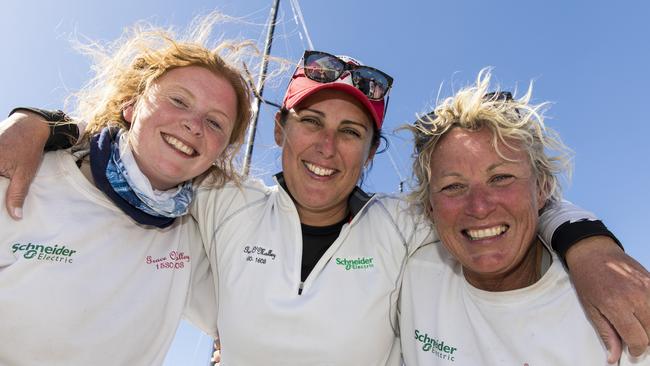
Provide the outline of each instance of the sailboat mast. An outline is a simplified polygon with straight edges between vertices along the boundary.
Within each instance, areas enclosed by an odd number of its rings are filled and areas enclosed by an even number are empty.
[[[264,52],[259,76],[256,88],[255,99],[253,103],[253,114],[251,124],[248,131],[244,161],[242,168],[242,173],[244,176],[248,176],[250,169],[258,120],[266,76],[268,68],[268,62],[273,39],[277,17],[277,13],[279,6],[279,0],[274,0],[270,11],[269,24],[265,44]]]

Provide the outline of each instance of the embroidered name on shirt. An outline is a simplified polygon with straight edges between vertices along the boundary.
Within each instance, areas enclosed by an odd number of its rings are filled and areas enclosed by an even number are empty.
[[[454,363],[455,359],[454,352],[457,351],[457,348],[449,345],[446,345],[445,342],[431,337],[426,333],[423,333],[416,329],[415,330],[415,339],[422,343],[422,350],[426,352],[430,352],[437,357],[441,359],[450,361]]]
[[[31,243],[26,244],[16,243],[12,245],[13,254],[21,251],[23,258],[30,260],[34,259],[36,260],[69,263],[73,262],[72,256],[78,251],[66,248],[65,245],[61,246],[57,245],[52,246],[44,245],[35,245]]]
[[[184,252],[171,251],[168,256],[158,258],[154,258],[151,256],[147,256],[144,263],[153,265],[157,270],[168,269],[183,269],[186,263],[190,262],[190,256],[185,254]]]
[[[375,258],[369,257],[361,257],[354,259],[340,258],[336,258],[336,264],[345,267],[345,270],[355,270],[372,268],[374,267],[373,260]]]
[[[263,247],[259,246],[245,246],[243,251],[246,255],[246,261],[258,263],[262,264],[266,264],[268,258],[270,260],[275,260],[276,256],[272,249],[267,249]]]

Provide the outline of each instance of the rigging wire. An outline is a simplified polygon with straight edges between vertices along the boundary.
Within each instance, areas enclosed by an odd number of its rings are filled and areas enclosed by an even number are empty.
[[[404,184],[406,180],[402,174],[390,150],[391,149],[386,149],[390,161],[392,166],[396,173],[399,179],[399,183],[398,188],[399,192],[402,193],[404,192]],[[392,141],[389,136],[385,136],[385,138],[389,141],[389,145],[392,145]]]
[[[259,77],[256,90],[259,95],[263,96],[264,84],[268,67],[268,58],[270,54],[275,26],[277,21],[277,12],[279,5],[279,0],[274,0],[269,17],[269,27],[265,43],[264,56],[262,60]],[[242,175],[247,176],[250,168],[252,157],[254,143],[257,127],[257,123],[259,115],[259,111],[261,100],[257,99],[253,106],[253,112],[254,114],[252,123],[248,131],[247,142],[242,171]]]
[[[307,49],[312,50],[314,49],[313,43],[309,35],[300,6],[298,2],[298,0],[290,0],[290,4],[294,15],[294,20],[298,19],[300,22],[302,26],[307,43],[309,48]],[[301,34],[301,38],[302,40],[302,36]]]
[[[203,339],[204,335],[201,331],[195,345],[195,348],[192,357],[192,364],[195,364],[198,352],[199,347]]]

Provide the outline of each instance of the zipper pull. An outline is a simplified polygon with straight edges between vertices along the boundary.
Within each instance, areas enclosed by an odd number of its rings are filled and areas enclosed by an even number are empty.
[[[302,282],[299,283],[298,295],[301,295],[303,289],[304,283]]]

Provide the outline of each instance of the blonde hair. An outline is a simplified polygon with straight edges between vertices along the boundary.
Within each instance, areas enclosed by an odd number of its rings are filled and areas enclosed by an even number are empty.
[[[195,66],[202,67],[227,80],[234,88],[237,98],[237,115],[227,148],[210,170],[201,176],[212,175],[212,182],[218,186],[222,185],[229,180],[239,181],[240,178],[235,171],[233,161],[244,140],[246,130],[251,118],[251,94],[248,81],[242,77],[243,68],[238,65],[243,64],[243,57],[258,53],[252,41],[220,41],[212,47],[208,46],[208,39],[215,24],[224,19],[225,15],[215,12],[206,16],[194,19],[185,37],[178,37],[172,29],[163,29],[147,23],[139,23],[131,28],[126,29],[119,39],[106,45],[93,42],[77,45],[78,49],[93,60],[92,70],[95,75],[83,88],[73,96],[76,103],[74,118],[88,122],[83,141],[87,142],[90,136],[99,132],[105,127],[113,125],[129,130],[130,125],[122,115],[123,109],[145,93],[154,81],[166,72],[178,67]]]
[[[425,211],[430,216],[431,206],[429,199],[430,191],[429,184],[431,177],[430,165],[432,154],[441,138],[454,127],[475,131],[485,127],[493,132],[493,145],[500,156],[509,161],[498,148],[499,141],[512,149],[524,149],[528,154],[534,172],[537,178],[537,186],[548,200],[559,200],[561,196],[561,187],[559,183],[559,176],[564,173],[569,177],[571,170],[571,152],[562,142],[557,133],[545,126],[543,113],[549,103],[531,104],[532,82],[525,94],[517,99],[505,91],[489,93],[491,73],[489,68],[484,68],[479,73],[475,84],[462,89],[436,106],[432,112],[419,118],[414,125],[405,127],[413,132],[415,149],[413,168],[416,184],[409,197],[412,201],[424,205]],[[552,150],[556,155],[549,155]]]

